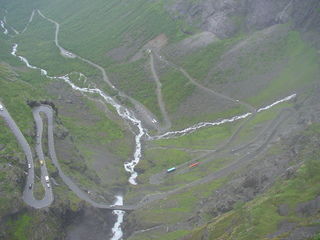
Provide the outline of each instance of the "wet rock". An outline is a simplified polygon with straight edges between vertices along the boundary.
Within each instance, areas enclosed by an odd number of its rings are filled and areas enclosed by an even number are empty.
[[[54,132],[54,135],[58,138],[62,140],[66,138],[69,134],[69,132],[64,126],[60,126],[56,128]]]
[[[282,221],[282,223],[281,221],[279,225],[278,223],[278,231],[272,234],[268,235],[268,238],[276,238],[278,236],[291,231],[295,229],[294,228],[298,225],[295,223],[291,223],[286,221]]]
[[[290,167],[286,170],[285,174],[285,178],[288,179],[289,179],[295,176],[296,169],[294,167]]]
[[[292,232],[287,238],[283,238],[283,240],[294,240],[309,239],[313,237],[314,237],[315,234],[319,232],[320,228],[320,226],[312,226],[308,227],[302,227],[298,228],[293,231]]]
[[[167,7],[173,18],[184,18],[188,22],[202,28],[203,30],[212,32],[221,38],[229,37],[235,34],[241,29],[250,32],[263,29],[279,23],[293,22],[297,28],[310,29],[317,29],[320,25],[320,16],[317,10],[320,6],[320,2],[317,0],[302,1],[288,0],[242,0],[238,1],[234,0],[211,0],[195,1],[179,0]]]
[[[296,207],[296,212],[299,217],[308,217],[316,214],[319,213],[320,209],[320,197],[319,195],[316,199],[303,203],[298,204],[297,209]]]
[[[4,144],[0,144],[0,151],[2,151],[5,147],[5,145]]]
[[[278,210],[278,214],[281,216],[287,216],[289,213],[289,208],[288,204],[281,204],[280,206],[279,204]]]

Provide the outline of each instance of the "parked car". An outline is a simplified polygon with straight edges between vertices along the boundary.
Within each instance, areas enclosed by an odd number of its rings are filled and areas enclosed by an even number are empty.
[[[46,183],[49,183],[49,177],[47,176],[45,176],[45,179]]]
[[[177,169],[174,167],[167,169],[167,173],[169,173],[175,171]]]
[[[190,163],[189,168],[192,168],[197,166],[201,163],[197,162],[195,163],[191,164]]]
[[[42,167],[44,164],[44,160],[40,160],[40,163]]]

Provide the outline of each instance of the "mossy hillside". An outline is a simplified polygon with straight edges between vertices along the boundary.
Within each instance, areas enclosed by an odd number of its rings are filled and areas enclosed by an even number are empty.
[[[43,95],[40,90],[42,90],[24,81],[19,80],[20,78],[28,80],[30,75],[29,73],[19,72],[14,72],[12,68],[8,65],[0,64],[0,84],[1,82],[0,94],[1,98],[0,99],[9,112],[12,117],[16,122],[19,127],[29,142],[32,142],[31,134],[30,131],[33,130],[33,118],[31,110],[27,103],[28,100],[32,100],[43,99]],[[40,82],[39,76],[34,81]],[[13,141],[6,141],[3,139],[5,143],[6,142],[10,144]]]
[[[184,236],[188,234],[191,231],[185,230],[179,230],[172,232],[165,232],[166,228],[166,226],[162,226],[156,231],[152,231],[152,237],[151,234],[147,232],[145,233],[140,233],[135,236],[128,238],[131,240],[142,240],[159,239],[174,240],[179,239]]]
[[[138,179],[140,183],[144,183],[148,184],[149,180],[149,176],[163,171],[171,167],[190,161],[197,154],[188,153],[185,151],[177,149],[169,149],[171,148],[165,149],[149,148],[144,151],[144,155],[136,169],[140,173]]]
[[[50,76],[59,76],[67,74],[73,72],[81,72],[87,76],[94,78],[102,78],[101,74],[98,70],[78,59],[66,58],[62,56],[59,51],[54,42],[55,26],[54,24],[44,19],[36,12],[35,13],[33,20],[29,25],[27,30],[22,34],[15,36],[13,40],[18,44],[18,52],[17,54],[25,57],[29,60],[30,64],[41,68],[47,70]]]
[[[285,102],[280,104],[279,104],[269,109],[256,114],[253,118],[249,119],[244,125],[233,142],[232,143],[233,146],[237,145],[241,145],[245,143],[246,142],[254,140],[254,137],[261,133],[263,129],[267,128],[269,123],[278,117],[281,112],[293,106],[293,103],[289,102]]]
[[[27,0],[20,0],[18,1],[4,1],[3,0],[1,8],[5,9],[9,12],[7,13],[3,12],[3,15],[7,17],[7,22],[12,26],[19,32],[21,32],[25,27],[27,23],[28,22],[33,9],[36,8],[37,1],[33,1],[31,2]],[[11,31],[10,27],[8,30]]]
[[[204,82],[205,78],[207,75],[210,69],[218,63],[222,55],[229,49],[237,43],[247,37],[244,35],[239,35],[228,39],[224,39],[216,41],[203,48],[202,48],[197,51],[193,51],[179,58],[174,58],[170,57],[174,61],[178,63],[185,69],[186,69],[189,74],[199,82]]]
[[[201,185],[196,186],[189,189],[169,196],[165,199],[161,200],[156,203],[151,204],[146,208],[138,210],[131,214],[128,218],[128,222],[129,224],[133,221],[144,226],[151,227],[155,226],[164,225],[164,226],[177,223],[189,218],[193,216],[197,208],[196,207],[199,202],[209,196],[214,194],[215,190],[224,183],[228,179],[224,178],[213,182]],[[186,231],[170,232],[164,232],[166,231],[159,232],[149,231],[151,232],[140,233],[128,239],[138,239],[141,235],[141,239],[168,239],[180,239],[182,233],[186,233]]]
[[[106,67],[114,61],[106,54],[109,50],[122,46],[128,46],[129,55],[132,55],[147,42],[161,33],[167,34],[170,41],[176,41],[183,38],[184,34],[180,32],[177,22],[171,19],[169,15],[163,7],[163,3],[143,0],[136,0],[128,2],[121,2],[114,0],[108,1],[96,0],[93,4],[83,0],[79,1],[38,1],[33,4],[40,8],[46,15],[57,21],[61,24],[61,45],[73,51],[81,56],[84,56]],[[13,16],[19,8],[19,4],[13,4],[9,1],[5,1],[5,6],[8,10],[13,27],[18,20]]]
[[[286,37],[280,41],[277,42],[274,47],[276,51],[271,51],[269,52],[278,54],[275,56],[265,55],[266,63],[274,61],[279,55],[286,56],[287,61],[280,73],[276,77],[272,79],[267,87],[261,91],[254,97],[248,99],[249,102],[255,105],[269,101],[285,94],[290,94],[305,86],[310,87],[310,83],[316,82],[319,78],[320,68],[320,59],[314,48],[304,42],[299,32],[294,31],[290,31]]]
[[[236,206],[234,210],[215,219],[210,223],[202,228],[196,230],[185,239],[198,239],[206,230],[209,235],[210,239],[229,239],[233,238],[242,239],[262,239],[268,235],[277,231],[278,224],[282,221],[286,221],[296,223],[297,227],[315,225],[314,220],[319,218],[319,214],[315,212],[314,214],[308,217],[302,217],[297,214],[296,208],[299,203],[306,202],[315,199],[319,193],[319,188],[317,182],[319,182],[319,175],[320,165],[318,160],[319,152],[318,148],[315,148],[314,144],[317,144],[317,140],[310,142],[310,139],[319,139],[319,124],[314,124],[302,134],[309,140],[299,153],[298,158],[304,162],[293,177],[288,179],[279,179],[275,185],[262,195],[251,201],[245,204],[240,204]],[[277,208],[282,204],[287,204],[290,208],[287,216],[280,215]],[[280,236],[289,236],[286,232]]]
[[[303,40],[301,34],[297,31],[289,30],[288,25],[282,25],[275,28],[273,37],[269,37],[263,40],[264,32],[257,32],[250,35],[241,35],[232,38],[220,40],[209,45],[195,52],[191,52],[180,58],[173,58],[167,53],[168,57],[186,69],[191,76],[201,83],[208,84],[212,87],[218,89],[227,84],[233,83],[235,86],[249,79],[255,78],[257,82],[261,76],[269,74],[268,84],[263,88],[258,91],[254,91],[248,96],[242,96],[242,98],[257,107],[261,106],[276,100],[283,96],[291,94],[302,88],[307,87],[318,79],[320,62],[316,50]],[[232,64],[224,68],[219,65],[223,57],[237,43],[239,47],[234,49],[233,53]],[[254,47],[250,48],[250,41]],[[258,45],[258,49],[254,50]]]
[[[4,236],[8,237],[8,239],[17,240],[27,240],[31,238],[41,239],[44,235],[46,239],[51,240],[55,239],[59,235],[59,231],[62,225],[57,218],[49,213],[45,213],[33,211],[27,211],[23,210],[13,215],[8,217],[8,221],[4,224]]]
[[[178,108],[181,102],[191,95],[195,87],[178,71],[173,69],[167,69],[168,71],[160,76],[160,81],[162,84],[162,93],[163,97],[166,107],[167,112],[170,114],[174,114]]]
[[[112,80],[117,87],[117,88],[122,90],[127,94],[144,105],[161,120],[162,116],[158,104],[156,94],[156,86],[152,78],[151,73],[149,69],[149,63],[147,58],[141,58],[143,59],[133,62],[118,64],[114,64],[108,68],[108,72],[110,75]]]

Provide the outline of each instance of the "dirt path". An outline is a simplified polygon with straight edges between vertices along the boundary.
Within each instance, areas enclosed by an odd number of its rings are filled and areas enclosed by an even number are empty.
[[[165,131],[171,128],[172,125],[170,119],[166,110],[164,101],[162,95],[162,89],[161,91],[162,85],[156,72],[154,62],[154,57],[152,51],[150,54],[150,65],[153,78],[156,84],[156,93],[159,106],[164,120],[164,125],[163,127],[164,131]]]
[[[213,89],[206,87],[202,85],[188,74],[188,72],[183,68],[167,60],[162,56],[161,57],[158,53],[154,52],[155,56],[156,56],[162,61],[168,65],[181,72],[189,81],[200,89],[210,94],[212,94],[219,97],[232,102],[236,104],[240,104],[244,106],[253,113],[256,112],[256,108],[247,103],[223,94],[215,91]]]

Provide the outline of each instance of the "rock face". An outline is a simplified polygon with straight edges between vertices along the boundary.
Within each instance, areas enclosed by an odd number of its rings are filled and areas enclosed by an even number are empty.
[[[206,31],[212,32],[221,38],[229,37],[241,31],[251,31],[263,29],[278,23],[285,23],[291,21],[298,27],[306,30],[311,28],[320,30],[320,16],[319,12],[320,4],[319,0],[308,0],[304,1],[296,0],[213,0],[202,0],[198,1],[184,0],[179,0],[167,8],[174,18],[185,18],[187,22],[201,28]]]

